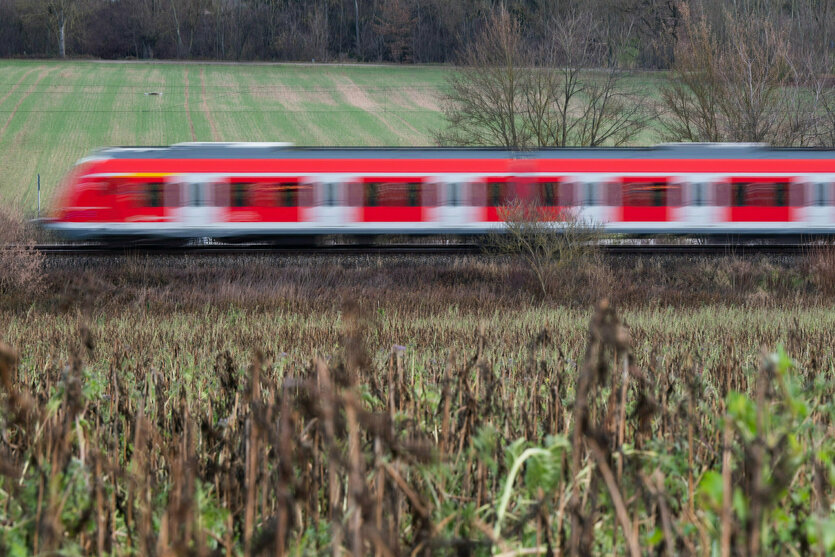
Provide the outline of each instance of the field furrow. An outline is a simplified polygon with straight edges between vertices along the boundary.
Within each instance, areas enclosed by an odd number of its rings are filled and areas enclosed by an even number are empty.
[[[37,71],[37,68],[32,68],[34,69],[27,70],[14,84],[7,92],[7,93],[0,98],[0,105],[2,105],[11,95],[15,93],[20,86],[26,79],[30,75],[36,71]]]
[[[0,129],[0,139],[2,139],[4,133],[15,116],[18,110],[25,101],[36,88],[41,81],[54,70],[48,69],[46,70],[42,70],[35,81],[18,101],[10,113],[4,124]]]
[[[188,68],[185,69],[184,78],[185,86],[184,90],[185,104],[184,109],[187,117],[192,141],[196,141],[196,135],[193,121],[191,115],[189,107],[189,91]]]
[[[112,145],[157,145],[188,141],[286,141],[301,145],[430,145],[432,131],[443,123],[438,102],[447,68],[379,66],[200,64],[0,61],[0,122],[0,163],[6,171],[0,178],[0,200],[31,214],[36,206],[33,184],[41,174],[44,202],[47,206],[58,183],[74,162],[96,148]]]
[[[206,96],[206,84],[204,68],[201,67],[200,72],[201,94],[201,104],[202,110],[209,124],[211,131],[212,141],[220,141],[221,138],[216,126],[211,112],[208,107]]]

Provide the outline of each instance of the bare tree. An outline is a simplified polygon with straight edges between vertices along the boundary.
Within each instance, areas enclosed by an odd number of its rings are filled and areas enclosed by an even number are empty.
[[[315,53],[316,59],[353,53],[359,59],[383,54],[396,60],[404,48],[407,57],[419,62],[451,62],[481,36],[485,17],[494,6],[507,5],[531,54],[550,41],[562,21],[578,10],[590,15],[594,30],[580,29],[590,40],[585,44],[606,55],[592,66],[610,68],[615,60],[620,67],[670,68],[679,41],[687,41],[679,6],[702,9],[720,47],[736,39],[725,24],[727,10],[744,19],[767,20],[787,33],[791,48],[831,54],[835,51],[835,3],[830,0],[593,0],[550,1],[529,0],[308,0],[0,0],[0,51],[5,55],[44,55],[70,52],[112,58],[129,56],[152,57],[219,57],[229,59],[303,59],[307,53],[317,52],[318,46],[294,47],[296,40],[312,45],[325,44],[326,52]],[[627,31],[631,34],[628,43],[621,39]]]
[[[444,112],[449,124],[447,129],[436,132],[436,139],[440,144],[475,145],[496,145],[514,148],[528,147],[533,138],[529,126],[525,125],[524,85],[530,82],[529,54],[526,50],[520,26],[503,7],[490,14],[484,30],[462,54],[462,69],[449,78],[449,91],[444,100]]]
[[[646,127],[648,114],[645,96],[626,87],[622,80],[622,73],[615,63],[604,68],[612,46],[598,39],[605,36],[615,40],[611,32],[604,32],[589,12],[573,11],[553,22],[553,38],[538,57],[539,63],[534,72],[533,86],[525,89],[534,93],[529,98],[527,114],[531,117],[530,125],[537,137],[539,146],[559,146],[580,145],[584,146],[621,145],[630,141]]]
[[[326,6],[318,2],[309,15],[308,30],[309,28],[308,37],[309,49],[317,60],[324,61],[328,58],[328,44],[329,36],[328,15]]]
[[[58,45],[58,53],[61,58],[66,58],[66,37],[67,27],[73,23],[77,16],[81,7],[81,2],[78,0],[49,0],[45,3],[45,7],[50,25],[57,35]]]
[[[607,62],[608,45],[599,42],[602,34],[590,14],[575,12],[554,20],[552,40],[536,50],[529,48],[518,23],[501,7],[491,16],[483,32],[463,54],[463,68],[450,79],[450,91],[444,99],[444,112],[449,124],[447,129],[436,132],[436,141],[442,144],[483,145],[499,145],[511,148],[578,145],[588,146],[619,145],[629,142],[646,127],[647,114],[645,97],[624,87],[619,69],[613,63],[602,69],[593,69]]]
[[[805,145],[814,141],[815,119],[817,115],[816,97],[808,89],[809,72],[790,55],[788,31],[768,18],[754,18],[726,10],[723,24],[726,41],[712,28],[704,14],[695,16],[685,4],[680,8],[686,36],[676,48],[676,60],[669,83],[661,91],[666,114],[664,120],[665,138],[675,141],[734,141],[763,142],[786,145]]]
[[[686,36],[676,48],[674,71],[668,85],[661,89],[662,97],[667,113],[664,123],[666,138],[675,141],[704,141],[715,142],[721,139],[719,116],[719,92],[715,86],[721,81],[718,75],[719,53],[719,45],[714,41],[706,17],[693,21],[688,7],[682,6],[683,18]]]
[[[668,68],[673,60],[674,47],[678,38],[678,29],[680,22],[679,4],[677,0],[609,0],[604,3],[608,5],[607,13],[615,13],[619,11],[629,18],[625,23],[629,28],[635,27],[637,39],[634,43],[636,61],[644,68]]]
[[[408,49],[415,20],[411,13],[411,7],[406,0],[384,0],[379,9],[372,24],[372,28],[381,38],[392,61],[399,62],[409,58],[411,54]]]
[[[766,20],[762,22],[739,18],[733,18],[729,23],[730,31],[736,38],[728,44],[720,59],[719,73],[722,94],[719,99],[719,106],[728,123],[727,133],[732,140],[761,142],[774,138],[783,131],[786,116],[783,89],[792,86],[789,82],[787,38],[783,30],[777,29]]]

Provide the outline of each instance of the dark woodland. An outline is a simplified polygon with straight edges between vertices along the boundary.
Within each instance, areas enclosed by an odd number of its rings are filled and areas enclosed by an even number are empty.
[[[111,59],[195,59],[285,61],[347,61],[425,63],[454,63],[482,30],[491,12],[504,7],[519,24],[526,42],[534,46],[548,40],[555,23],[569,15],[584,12],[595,17],[597,36],[590,38],[608,54],[602,63],[645,69],[668,69],[674,64],[676,44],[684,38],[682,9],[705,13],[714,27],[721,30],[728,13],[769,20],[789,35],[794,48],[821,53],[833,50],[833,2],[829,0],[686,0],[581,0],[569,1],[535,0],[91,0],[0,0],[0,57],[89,57]]]

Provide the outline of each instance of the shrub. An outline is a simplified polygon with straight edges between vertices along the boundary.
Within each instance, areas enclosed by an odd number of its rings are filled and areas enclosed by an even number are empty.
[[[19,214],[7,209],[0,209],[0,293],[20,292],[30,294],[40,291],[44,285],[43,270],[44,255],[35,249],[35,243],[32,239],[23,219]]]
[[[499,211],[499,218],[503,221],[504,227],[492,235],[490,244],[501,252],[520,256],[535,277],[544,297],[558,289],[572,288],[578,278],[588,275],[600,276],[599,251],[598,246],[601,234],[598,226],[580,218],[574,212],[567,210],[558,210],[532,203],[517,201]]]
[[[820,292],[828,297],[835,295],[835,246],[824,246],[815,250],[811,254],[811,277],[813,282]]]

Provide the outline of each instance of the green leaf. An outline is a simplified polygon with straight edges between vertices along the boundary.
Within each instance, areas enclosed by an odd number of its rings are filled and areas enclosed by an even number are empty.
[[[519,438],[505,448],[505,468],[510,469],[513,463],[524,451],[527,447],[527,441],[523,438]]]
[[[835,551],[835,517],[830,516],[826,518],[810,517],[806,522],[806,529],[807,539],[810,545],[814,548],[818,547],[822,545],[824,550],[828,553]]]
[[[809,415],[809,411],[808,406],[806,402],[800,399],[796,398],[790,398],[789,402],[791,409],[793,415],[801,420],[805,419]]]
[[[751,439],[757,435],[756,410],[756,405],[748,397],[741,393],[734,391],[730,391],[727,396],[726,406],[728,414],[746,439]]]
[[[560,456],[562,451],[560,447],[547,447],[547,453],[533,455],[526,464],[525,483],[528,488],[533,491],[540,487],[546,492],[555,490],[559,484],[562,478],[561,469],[561,460]]]
[[[652,532],[647,535],[646,540],[646,545],[654,546],[660,543],[664,538],[663,532],[660,528],[656,526]]]
[[[743,523],[747,520],[749,513],[749,504],[748,499],[740,488],[736,487],[733,492],[732,506],[739,520]]]
[[[722,506],[723,496],[723,482],[721,473],[711,470],[703,475],[699,483],[697,490],[697,499],[703,507],[707,507],[716,511],[720,510]]]
[[[479,428],[472,440],[472,446],[478,459],[484,463],[492,473],[496,473],[498,469],[498,464],[495,459],[495,453],[498,443],[498,434],[494,427],[488,423]]]
[[[782,376],[783,376],[796,366],[795,365],[792,359],[788,355],[782,345],[778,345],[776,355],[777,373]]]

